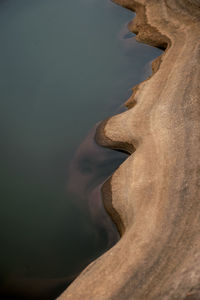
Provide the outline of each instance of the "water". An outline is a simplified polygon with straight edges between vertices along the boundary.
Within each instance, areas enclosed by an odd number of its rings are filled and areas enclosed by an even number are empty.
[[[0,128],[1,144],[0,193],[1,197],[0,224],[1,249],[0,254],[0,292],[4,298],[13,296],[13,299],[52,299],[69,284],[88,263],[103,253],[118,240],[117,232],[103,210],[100,195],[100,186],[127,156],[98,147],[93,140],[96,123],[114,114],[124,110],[123,103],[131,93],[131,88],[150,74],[149,62],[160,54],[159,50],[135,42],[132,36],[125,27],[133,17],[132,13],[106,0],[79,0],[75,1],[59,0],[0,0]]]

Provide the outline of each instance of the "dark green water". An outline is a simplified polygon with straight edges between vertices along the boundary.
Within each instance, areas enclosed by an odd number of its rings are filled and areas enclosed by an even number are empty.
[[[118,236],[116,231],[103,209],[100,196],[100,186],[127,156],[97,147],[93,139],[96,123],[124,109],[122,105],[131,93],[131,87],[150,75],[149,62],[160,54],[159,50],[135,42],[133,37],[127,33],[126,25],[133,17],[132,13],[106,0],[0,0],[0,152],[0,195],[1,199],[0,226],[1,249],[0,254],[0,293],[5,298],[12,295],[14,299],[52,299],[69,284],[80,271],[91,261],[103,253],[117,241]]]

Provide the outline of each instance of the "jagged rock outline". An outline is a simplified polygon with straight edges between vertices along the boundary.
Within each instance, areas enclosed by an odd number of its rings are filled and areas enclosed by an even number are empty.
[[[78,281],[75,282],[65,295],[64,292],[62,299],[74,299],[74,294],[77,299],[121,299],[192,299],[200,299],[199,289],[200,275],[199,265],[195,266],[195,260],[199,262],[199,253],[192,252],[193,246],[192,244],[190,248],[186,248],[187,251],[191,250],[191,254],[194,255],[184,267],[180,274],[179,282],[170,282],[169,290],[167,291],[158,290],[155,298],[147,294],[147,291],[142,291],[143,296],[137,297],[140,292],[137,287],[137,294],[133,293],[133,288],[128,292],[129,287],[125,286],[118,289],[118,282],[116,282],[116,287],[113,292],[109,295],[104,293],[104,285],[102,288],[92,280],[91,282],[94,284],[94,288],[86,291],[83,290],[84,286],[88,286],[87,281],[87,274],[90,273],[89,278],[95,275],[98,279],[97,273],[94,269],[97,261],[94,262],[83,272]],[[108,123],[109,119],[102,124],[97,133],[97,140],[104,146],[115,149],[126,151],[132,154],[141,142],[136,140],[132,144],[127,141],[120,141],[109,139],[104,131],[105,128]],[[172,10],[176,8],[172,4],[182,6],[186,5],[189,11],[189,19],[191,19],[193,23],[199,22],[200,18],[199,10],[200,6],[199,0],[188,1],[190,0],[181,1],[165,0],[161,1],[149,0],[153,6],[157,2],[163,3],[167,6],[168,4],[172,5]],[[145,3],[145,0],[139,0],[135,1],[127,0],[116,0],[117,3],[129,9],[134,10],[141,9],[141,3]],[[124,228],[126,227],[120,215],[115,216],[116,211],[112,211],[112,202],[110,206],[106,208],[111,209],[110,213],[113,219],[117,224],[122,236],[125,232]],[[137,39],[143,42],[148,42],[149,44],[163,48],[163,42],[155,44],[155,40],[151,39],[155,33],[151,36],[145,37],[141,30],[137,36]],[[137,99],[135,99],[138,90],[143,89],[143,82],[137,87],[136,87],[131,98],[126,103],[127,107],[131,109],[137,104]],[[158,58],[153,65],[153,75],[158,71],[162,62],[162,58]],[[187,13],[186,15],[176,16],[179,21],[183,18],[187,27],[188,18]],[[151,291],[156,290],[156,281],[155,283],[156,276],[154,276],[154,283],[150,279]],[[173,33],[171,38],[167,44],[167,50],[169,50],[173,43]],[[97,294],[94,295],[94,291],[101,291],[101,295]],[[147,274],[144,273],[144,279],[142,279],[141,284],[143,284]],[[187,183],[184,182],[185,188],[187,191]],[[200,249],[194,243],[194,248]],[[103,260],[98,259],[98,265]],[[166,51],[161,57],[165,56],[167,52]],[[133,30],[131,23],[129,28]],[[78,288],[81,282],[82,287]],[[193,241],[197,244],[197,239]],[[156,273],[156,269],[151,270]],[[108,202],[105,198],[104,203]],[[147,29],[143,27],[144,32]],[[164,35],[162,35],[161,40],[163,39]],[[109,251],[111,256],[112,252],[113,251]],[[196,29],[193,25],[193,29],[196,30]],[[189,230],[188,227],[184,230]],[[88,295],[93,295],[92,298]],[[190,15],[191,12],[195,14]],[[133,284],[135,282],[131,279]],[[155,29],[150,25],[153,30]]]

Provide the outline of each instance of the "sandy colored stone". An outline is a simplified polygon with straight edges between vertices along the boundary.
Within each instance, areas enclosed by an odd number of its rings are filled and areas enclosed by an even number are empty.
[[[89,265],[58,299],[65,300],[161,300],[200,299],[200,63],[200,0],[116,0],[117,3],[136,12],[136,17],[129,25],[129,29],[136,34],[137,40],[165,50],[162,56],[153,63],[153,76],[137,86],[127,104],[128,110],[103,122],[97,131],[96,139],[103,146],[128,152],[130,156],[116,171],[103,187],[104,204],[113,220],[117,225],[121,235],[120,241],[106,253]]]

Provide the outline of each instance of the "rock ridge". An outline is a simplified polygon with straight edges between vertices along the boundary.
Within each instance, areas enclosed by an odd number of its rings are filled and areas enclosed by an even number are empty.
[[[116,224],[121,235],[120,241],[112,248],[88,266],[59,298],[70,300],[133,300],[163,300],[200,299],[200,155],[200,14],[200,0],[114,0],[117,4],[136,12],[136,18],[129,23],[129,30],[136,34],[136,40],[163,49],[164,53],[152,63],[152,76],[134,87],[132,96],[125,102],[128,110],[104,121],[97,130],[96,137],[97,142],[103,146],[116,150],[124,151],[130,154],[127,159],[104,185],[102,189],[105,207]]]

